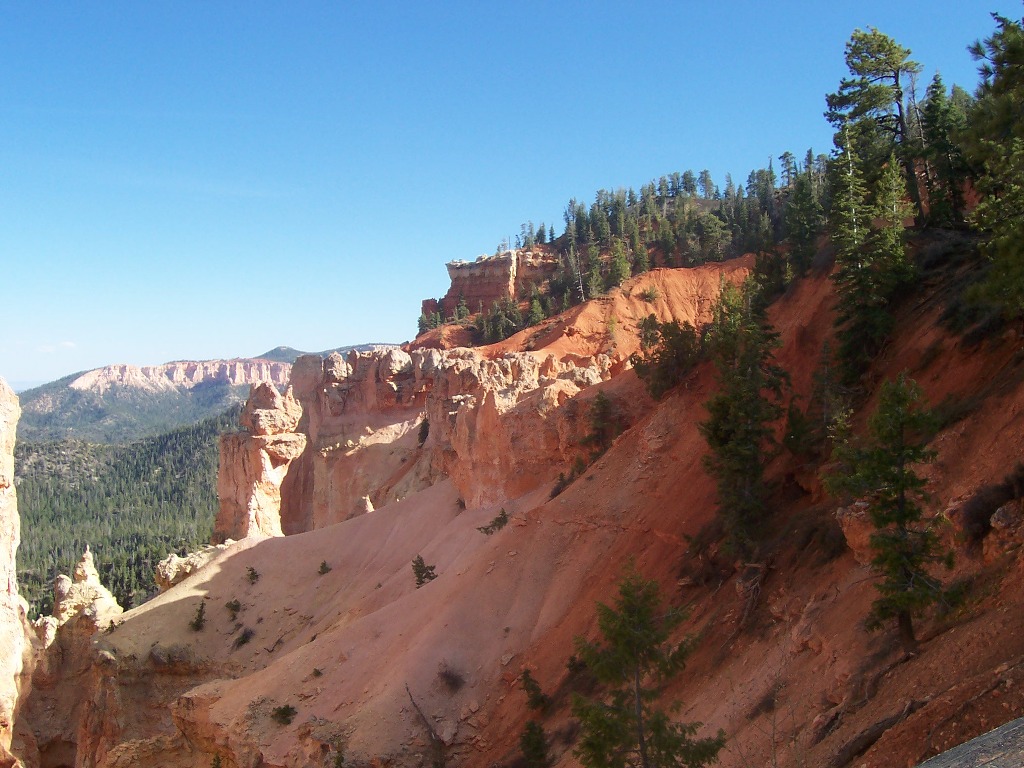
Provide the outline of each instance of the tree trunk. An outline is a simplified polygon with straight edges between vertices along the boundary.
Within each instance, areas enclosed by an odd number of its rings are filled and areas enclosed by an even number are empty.
[[[641,768],[650,768],[647,754],[644,725],[643,716],[643,703],[641,695],[641,671],[639,665],[636,665],[634,671],[634,695],[638,748]]]
[[[914,632],[911,614],[909,611],[900,611],[897,616],[900,641],[905,652],[909,654],[916,653],[918,645]]]

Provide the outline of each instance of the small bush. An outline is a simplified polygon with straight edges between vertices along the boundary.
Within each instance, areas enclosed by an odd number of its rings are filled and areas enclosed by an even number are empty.
[[[522,690],[526,693],[528,706],[532,709],[539,712],[545,712],[549,707],[551,703],[550,697],[542,691],[539,684],[532,675],[529,669],[525,669],[522,674],[521,679]]]
[[[323,674],[322,670],[318,668],[314,668],[312,671],[312,676],[315,677],[321,677]]]
[[[412,562],[412,568],[415,579],[416,587],[419,588],[436,578],[435,566],[426,564],[421,555],[417,555]]]
[[[258,572],[254,567],[250,566],[247,569],[247,577],[250,584],[255,584],[259,580],[260,576]]]
[[[242,608],[242,605],[237,599],[233,599],[224,604],[229,611],[231,620],[235,621],[239,612]]]
[[[189,622],[189,626],[192,630],[197,632],[202,630],[205,626],[205,601],[201,600],[197,608],[194,618]]]
[[[549,768],[551,762],[548,752],[547,742],[543,727],[533,720],[527,722],[523,732],[520,737],[520,749],[522,753],[526,768]]]
[[[568,475],[564,473],[560,473],[558,479],[552,489],[550,494],[550,498],[554,499],[586,471],[586,464],[581,457],[577,457]]]
[[[328,573],[333,569],[329,566],[326,560],[321,562],[318,572],[320,575],[324,575]]]
[[[492,519],[488,525],[476,528],[477,530],[486,535],[490,535],[501,529],[507,525],[509,518],[503,507],[497,516]]]
[[[437,675],[438,678],[451,693],[455,693],[465,685],[465,679],[461,672],[452,667],[447,661],[442,661],[439,665]]]
[[[246,627],[236,639],[233,644],[233,649],[237,649],[249,643],[255,635],[255,631],[250,628]]]
[[[656,287],[651,286],[641,291],[639,295],[642,300],[648,303],[652,303],[661,297]]]
[[[425,443],[429,435],[430,425],[428,419],[424,418],[419,427],[418,436],[418,445],[422,447]]]
[[[290,725],[298,711],[291,704],[286,704],[275,708],[272,712],[272,718],[281,725]]]

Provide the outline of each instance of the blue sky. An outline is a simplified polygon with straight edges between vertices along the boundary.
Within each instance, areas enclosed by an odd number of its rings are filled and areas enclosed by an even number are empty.
[[[782,152],[829,151],[832,133],[822,117],[825,96],[844,77],[843,48],[854,28],[875,26],[908,47],[924,68],[921,92],[937,68],[945,79],[973,90],[978,76],[965,46],[995,29],[989,11],[1020,18],[1024,5],[1014,1],[717,2],[717,3],[261,2],[8,2],[0,6],[0,372],[10,382],[44,381],[100,365],[256,355],[282,343],[308,351],[370,341],[400,342],[414,336],[420,300],[447,290],[446,261],[491,253],[525,221],[557,223],[570,196],[590,201],[597,189],[638,186],[670,171],[708,168],[719,184],[727,171],[738,181]]]

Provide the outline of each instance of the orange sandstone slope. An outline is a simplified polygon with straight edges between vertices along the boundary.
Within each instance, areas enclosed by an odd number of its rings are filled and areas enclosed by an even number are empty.
[[[1021,713],[1024,646],[1017,556],[1005,531],[990,534],[985,558],[962,552],[957,576],[975,578],[972,598],[961,612],[921,624],[922,651],[903,660],[889,633],[867,635],[861,625],[873,595],[871,574],[846,546],[828,507],[814,504],[814,487],[781,457],[771,469],[779,490],[770,557],[756,568],[717,564],[699,534],[714,517],[715,488],[700,464],[705,447],[696,429],[715,378],[706,366],[685,386],[653,405],[629,371],[555,402],[545,419],[587,421],[579,406],[604,387],[629,415],[630,427],[560,495],[550,500],[551,478],[566,467],[568,454],[556,450],[551,471],[517,483],[518,494],[462,508],[467,472],[439,472],[469,461],[458,449],[459,408],[446,413],[426,394],[432,437],[421,449],[405,438],[401,463],[422,469],[404,497],[334,525],[285,537],[245,539],[229,546],[210,565],[125,617],[122,625],[99,638],[75,765],[206,765],[218,754],[224,766],[328,766],[342,748],[352,765],[429,765],[439,749],[451,766],[513,765],[527,709],[516,679],[528,667],[555,702],[543,720],[557,766],[573,766],[568,693],[585,684],[566,670],[574,636],[594,634],[594,602],[609,600],[626,561],[660,581],[674,601],[691,603],[689,630],[701,639],[687,670],[664,695],[683,702],[679,717],[726,730],[730,740],[720,765],[907,765]],[[997,341],[979,350],[966,350],[936,327],[938,305],[907,307],[877,373],[909,368],[935,399],[966,397],[984,385],[990,395],[935,439],[940,459],[932,468],[937,512],[1013,468],[1024,436],[1023,395],[1013,341]],[[634,347],[632,325],[649,310],[638,294],[656,284],[660,318],[705,319],[722,271],[737,279],[751,266],[749,260],[695,270],[658,270],[629,282],[623,289],[482,352],[500,362],[517,349],[564,358],[607,354],[620,364]],[[784,339],[778,357],[790,370],[796,392],[806,397],[831,314],[828,276],[820,272],[799,283],[772,307],[771,318]],[[512,408],[473,422],[479,441],[524,414]],[[409,565],[417,554],[436,568],[437,578],[417,589]],[[511,522],[491,536],[477,530],[505,509]],[[199,632],[188,629],[201,601],[206,603],[207,625]],[[956,375],[943,375],[945,358],[957,361]]]

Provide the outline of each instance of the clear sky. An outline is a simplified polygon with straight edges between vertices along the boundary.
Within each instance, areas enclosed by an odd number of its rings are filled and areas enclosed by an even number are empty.
[[[934,72],[973,91],[978,75],[965,46],[994,31],[990,10],[1020,19],[1024,5],[1012,0],[928,0],[648,2],[213,2],[12,2],[0,6],[0,376],[18,386],[112,363],[155,364],[171,360],[253,356],[281,344],[309,351],[370,341],[400,342],[414,336],[420,300],[447,290],[446,261],[489,253],[528,220],[557,224],[570,196],[590,202],[596,190],[635,186],[672,171],[709,169],[718,184],[729,171],[737,182],[781,153],[828,152],[832,133],[822,117],[825,96],[844,77],[843,48],[854,28],[875,26],[910,48],[923,67],[922,92]]]

